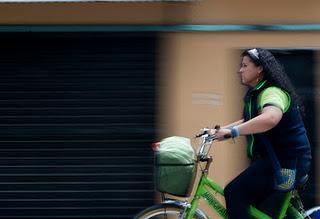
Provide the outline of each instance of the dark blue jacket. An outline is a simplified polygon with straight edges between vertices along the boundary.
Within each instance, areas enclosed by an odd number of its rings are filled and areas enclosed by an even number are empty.
[[[273,147],[281,166],[291,168],[295,165],[297,159],[303,158],[306,159],[311,159],[311,152],[310,145],[302,119],[299,110],[295,104],[291,102],[289,107],[278,124],[274,128],[262,134],[266,136],[266,137]],[[265,89],[271,85],[267,82],[258,84],[255,88],[249,89],[244,99],[245,103],[244,114],[244,120],[246,121],[258,115],[257,102],[258,95]],[[248,141],[247,152],[248,156],[254,158],[268,156],[264,144],[257,139],[256,135],[250,135],[246,137]]]

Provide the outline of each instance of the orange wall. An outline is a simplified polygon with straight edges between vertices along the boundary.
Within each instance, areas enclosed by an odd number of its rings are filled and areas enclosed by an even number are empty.
[[[164,63],[158,72],[162,78],[159,85],[160,93],[159,116],[159,135],[163,137],[173,135],[179,135],[191,137],[202,127],[212,127],[216,124],[226,124],[241,118],[242,110],[242,97],[245,89],[240,85],[237,73],[240,60],[239,49],[251,47],[286,48],[320,48],[320,33],[310,33],[252,32],[250,33],[173,33],[164,34],[161,38],[160,54],[159,63]],[[209,175],[223,186],[238,174],[246,167],[248,162],[245,149],[245,141],[242,137],[234,143],[230,141],[217,143],[212,151],[214,162]],[[207,94],[201,98],[206,101],[199,102],[195,94]],[[318,191],[316,197],[320,205],[320,196]],[[315,157],[316,164],[319,170],[320,164]],[[209,101],[216,98],[215,102]],[[317,104],[320,100],[316,99]]]
[[[298,0],[286,1],[268,0],[270,1],[244,0],[229,0],[225,1],[219,0],[197,0],[188,2],[167,2],[114,3],[58,3],[0,4],[0,24],[170,24],[269,24],[282,24],[317,23],[320,19],[320,14],[318,9],[320,8],[320,2],[316,0],[310,0],[306,2]]]

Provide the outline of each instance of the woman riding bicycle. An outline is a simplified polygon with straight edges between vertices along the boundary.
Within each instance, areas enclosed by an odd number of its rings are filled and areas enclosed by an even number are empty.
[[[248,208],[251,203],[259,203],[275,190],[288,191],[292,189],[300,181],[306,178],[308,172],[310,167],[311,153],[309,141],[306,132],[300,113],[301,109],[299,99],[293,88],[289,79],[281,65],[269,51],[261,48],[255,49],[245,50],[242,54],[241,66],[239,70],[240,79],[242,84],[249,88],[244,98],[245,105],[244,110],[243,119],[220,128],[210,130],[210,133],[221,141],[230,136],[235,138],[241,135],[246,135],[248,143],[247,149],[247,153],[251,160],[251,165],[227,185],[224,191],[229,219],[238,218],[244,219],[249,218]],[[283,179],[280,183],[279,176]]]

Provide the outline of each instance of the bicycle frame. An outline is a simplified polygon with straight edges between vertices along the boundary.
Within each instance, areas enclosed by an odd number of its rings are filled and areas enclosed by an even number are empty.
[[[216,195],[218,194],[224,197],[224,192],[222,188],[216,183],[208,177],[208,171],[206,167],[202,172],[198,185],[196,189],[195,194],[191,202],[191,206],[186,211],[186,219],[192,219],[193,215],[194,215],[198,205],[200,199],[204,199],[209,205],[221,218],[226,219],[228,218],[226,208],[217,200]],[[285,196],[282,206],[278,214],[277,219],[283,219],[286,215],[287,212],[295,218],[299,219],[303,219],[305,217],[301,213],[290,204],[290,201],[292,197],[292,192],[288,192]],[[250,206],[249,210],[252,217],[258,219],[271,219],[273,218],[253,206]],[[209,164],[207,162],[207,168],[210,164],[213,158],[208,158],[211,159]]]
[[[199,181],[195,189],[196,189],[194,196],[191,201],[182,202],[179,200],[174,200],[170,199],[163,202],[169,204],[169,205],[179,209],[184,209],[182,213],[179,218],[192,219],[197,212],[197,215],[201,214],[205,219],[205,216],[201,210],[198,207],[200,199],[204,199],[208,204],[211,209],[216,212],[218,217],[224,219],[228,219],[227,210],[218,200],[217,195],[221,196],[221,198],[224,198],[224,189],[211,179],[208,176],[208,172],[210,168],[212,161],[212,157],[208,155],[212,144],[215,139],[214,135],[209,135],[208,132],[209,129],[203,129],[203,133],[196,135],[196,139],[201,137],[202,141],[198,150],[196,160],[198,166],[201,162],[206,164],[205,168],[201,170],[201,176]],[[284,195],[281,207],[276,216],[272,217],[268,215],[264,212],[258,209],[254,206],[249,206],[249,212],[252,218],[261,219],[282,219],[288,214],[296,219],[304,219],[305,215],[308,217],[304,212],[302,204],[296,190],[292,191],[284,194]],[[155,151],[159,147],[159,143],[155,146]],[[290,203],[292,199],[294,202]],[[297,196],[298,198],[292,198]]]

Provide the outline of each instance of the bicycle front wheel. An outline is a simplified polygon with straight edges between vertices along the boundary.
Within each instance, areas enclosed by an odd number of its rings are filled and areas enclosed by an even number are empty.
[[[312,208],[306,211],[305,218],[306,219],[320,219],[320,206],[318,206],[313,208]]]
[[[183,219],[183,214],[185,209],[182,205],[174,204],[168,204],[162,203],[164,204],[155,205],[144,210],[137,215],[136,214],[135,219],[168,219],[166,218],[175,219]],[[207,218],[198,208],[193,218],[194,219],[207,219]]]

